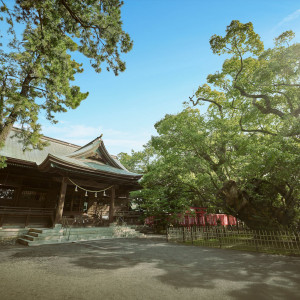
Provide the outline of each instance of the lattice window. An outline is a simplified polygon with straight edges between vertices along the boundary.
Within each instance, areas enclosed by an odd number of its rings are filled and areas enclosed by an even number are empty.
[[[44,207],[46,202],[46,192],[43,192],[31,190],[23,190],[21,196],[21,201],[20,206],[33,207]]]
[[[0,206],[13,206],[14,204],[15,188],[6,186],[0,186]]]

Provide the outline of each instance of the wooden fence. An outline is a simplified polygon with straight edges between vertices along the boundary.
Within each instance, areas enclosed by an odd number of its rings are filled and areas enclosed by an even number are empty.
[[[300,254],[300,236],[299,232],[285,231],[248,230],[247,229],[218,227],[169,227],[167,230],[167,240],[195,244],[195,245],[222,248],[229,248],[239,250],[244,250],[275,253],[288,254]]]

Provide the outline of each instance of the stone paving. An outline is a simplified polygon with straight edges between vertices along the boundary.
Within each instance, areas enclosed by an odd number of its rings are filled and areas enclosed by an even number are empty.
[[[6,246],[0,248],[0,298],[5,300],[66,299],[214,299],[299,299],[300,291],[300,258],[282,256],[189,246],[167,243],[162,239],[153,238],[135,239],[112,239],[65,244],[45,245],[36,247]]]

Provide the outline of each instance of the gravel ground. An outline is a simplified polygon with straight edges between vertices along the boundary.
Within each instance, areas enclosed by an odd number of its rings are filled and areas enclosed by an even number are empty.
[[[40,247],[6,246],[0,247],[0,300],[18,299],[22,300],[47,299],[98,299],[182,299],[257,299],[299,299],[300,291],[300,257],[288,257],[254,253],[188,246],[168,243],[161,239],[150,238],[146,239],[114,239],[65,244],[38,246]]]

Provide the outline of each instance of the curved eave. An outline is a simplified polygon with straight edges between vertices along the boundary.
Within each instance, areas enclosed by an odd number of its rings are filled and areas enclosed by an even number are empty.
[[[6,163],[10,165],[21,166],[21,167],[32,168],[36,168],[38,167],[36,163],[34,162],[24,160],[8,157],[6,157]]]
[[[78,149],[72,153],[68,155],[69,157],[73,158],[77,158],[86,157],[92,153],[94,153],[98,148],[101,144],[102,140],[98,137],[92,141]]]
[[[136,182],[143,176],[141,175],[119,174],[111,172],[100,170],[96,170],[86,167],[84,167],[69,163],[50,154],[49,154],[42,164],[39,165],[39,170],[45,172],[50,172],[54,170],[55,169],[63,169],[67,171],[81,173],[83,173],[87,175],[99,177],[104,177],[112,179],[119,179],[129,181],[134,181]]]
[[[121,169],[120,165],[116,163],[116,161],[111,157],[106,148],[103,141],[102,142],[102,139],[100,144],[99,149],[105,157],[107,161],[111,163],[111,165],[115,167],[116,168]],[[124,170],[126,170],[125,168]]]
[[[86,158],[92,154],[97,152],[98,151],[102,154],[105,161],[112,166],[118,169],[122,169],[126,171],[128,171],[124,168],[114,160],[108,152],[101,137],[98,137],[86,145],[82,147],[74,152],[68,155],[67,156],[71,158]]]

